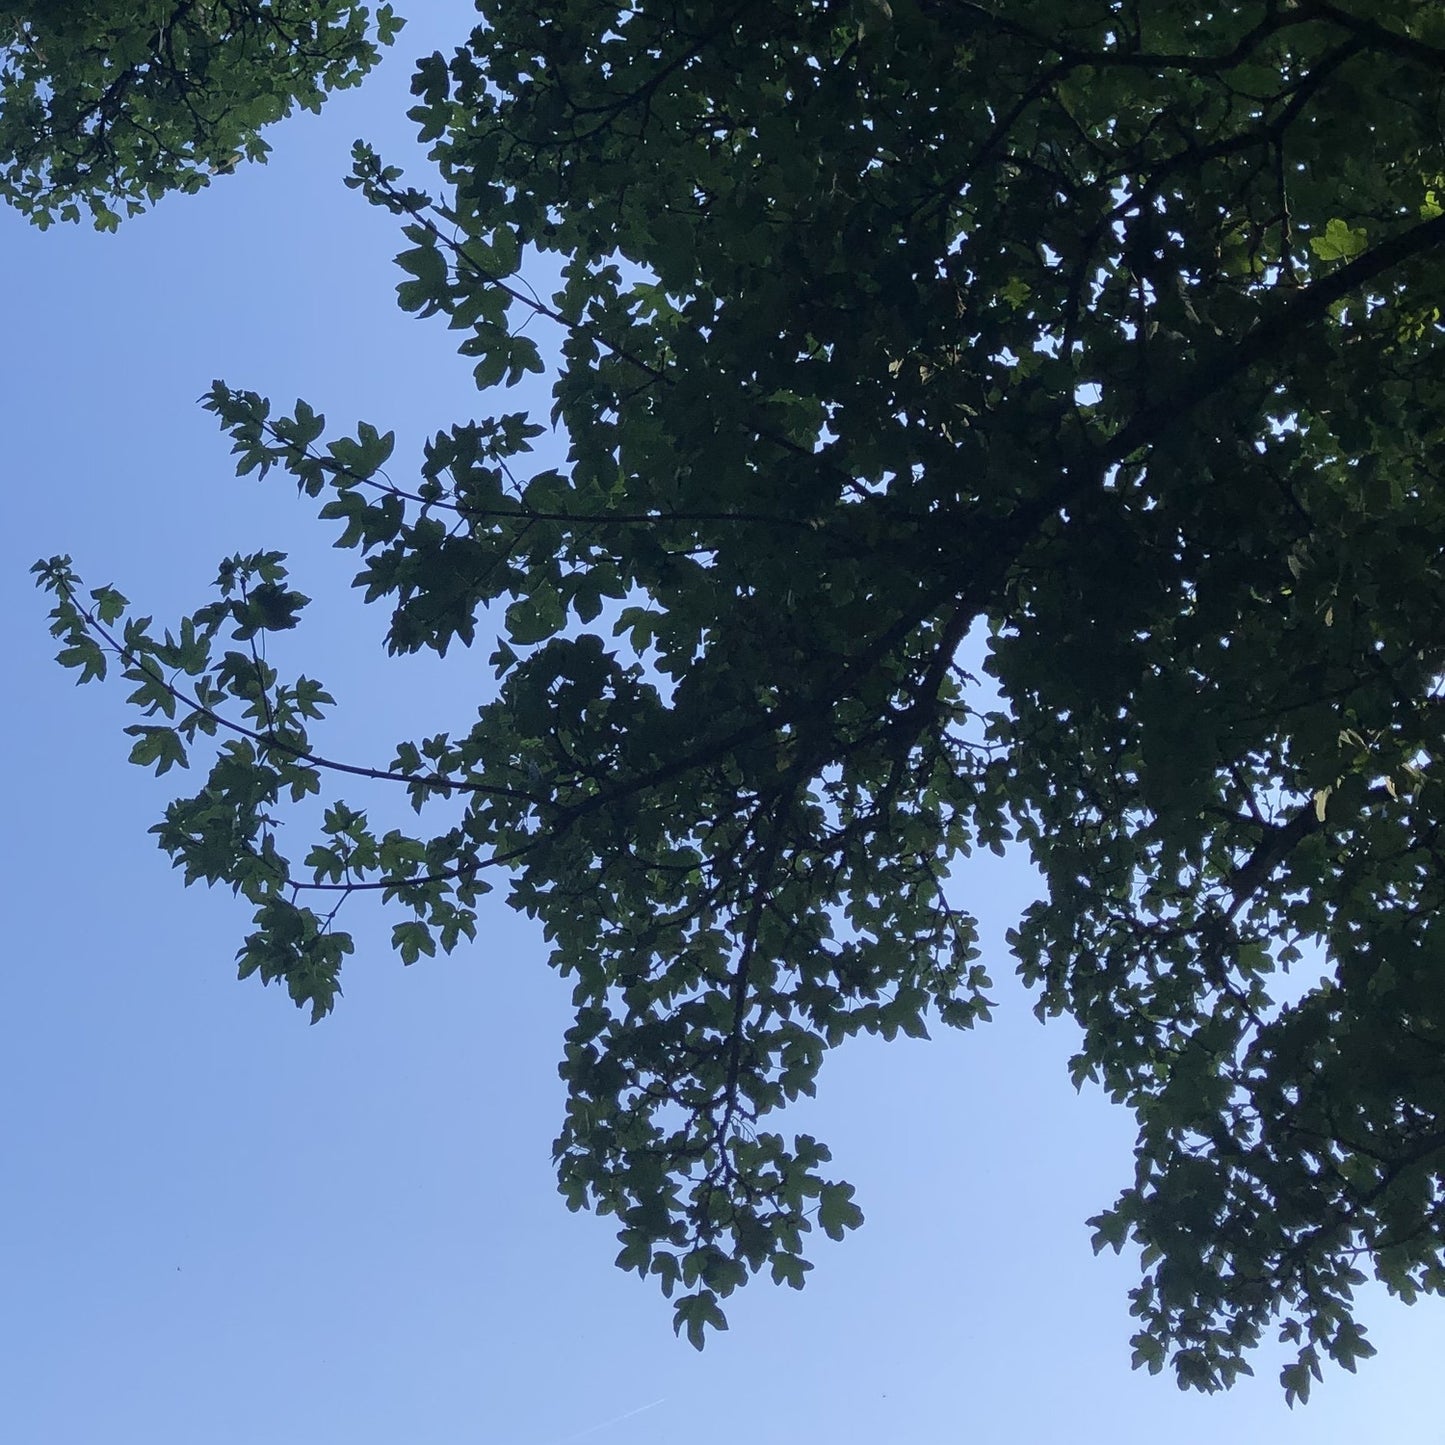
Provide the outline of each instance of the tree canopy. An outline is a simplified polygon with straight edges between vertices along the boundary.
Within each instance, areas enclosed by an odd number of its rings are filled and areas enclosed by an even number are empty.
[[[1371,1272],[1406,1300],[1445,1286],[1445,925],[1441,921],[1445,495],[1441,488],[1445,11],[1406,0],[1260,0],[1203,7],[1171,0],[484,1],[468,43],[420,63],[414,113],[441,177],[424,192],[363,145],[350,183],[401,221],[401,306],[448,322],[486,395],[553,365],[551,417],[502,410],[437,432],[412,483],[392,479],[390,432],[329,433],[323,416],[217,382],[208,400],[246,472],[285,472],[362,559],[356,585],[389,609],[392,652],[488,644],[497,682],[475,713],[380,759],[340,762],[324,752],[325,688],[267,661],[266,637],[297,627],[306,606],[275,551],[225,561],[214,598],[167,631],[57,558],[38,566],[66,666],[131,683],[135,763],[203,768],[154,831],[187,880],[229,885],[256,905],[239,964],[322,1018],[338,998],[347,898],[374,891],[399,910],[392,940],[406,964],[474,936],[479,898],[495,884],[540,923],[577,1006],[560,1065],[570,1096],[555,1154],[566,1202],[616,1215],[623,1267],[657,1278],[693,1342],[724,1323],[720,1301],[759,1270],[799,1287],[811,1228],[839,1238],[862,1218],[821,1142],[771,1127],[843,1039],[986,1020],[991,987],[968,906],[968,852],[1025,844],[1045,885],[1009,940],[1042,1015],[1070,1014],[1084,1031],[1073,1076],[1102,1086],[1139,1120],[1136,1176],[1094,1221],[1096,1247],[1141,1247],[1135,1362],[1204,1390],[1230,1384],[1269,1330],[1298,1347],[1282,1377],[1289,1399],[1306,1397],[1326,1355],[1348,1368],[1370,1352],[1351,1293]],[[403,791],[424,823],[386,831],[369,820],[386,789]],[[542,297],[521,273],[537,252],[561,275]],[[558,466],[531,456],[549,424],[566,442]]]
[[[194,192],[243,159],[263,160],[269,148],[259,132],[294,109],[319,110],[327,91],[357,84],[379,59],[378,45],[389,44],[401,24],[384,4],[373,19],[364,5],[334,0],[93,0],[83,5],[57,0],[0,0],[0,197],[46,227],[56,219],[79,220],[83,211],[104,230],[173,189]]]

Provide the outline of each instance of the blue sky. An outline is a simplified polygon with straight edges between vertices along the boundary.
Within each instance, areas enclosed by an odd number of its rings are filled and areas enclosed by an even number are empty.
[[[0,1438],[22,1445],[561,1445],[984,1441],[1445,1441],[1445,1310],[1366,1294],[1361,1311],[1382,1353],[1355,1377],[1329,1373],[1309,1408],[1286,1412],[1270,1356],[1229,1396],[1202,1399],[1129,1369],[1129,1259],[1093,1258],[1084,1221],[1129,1177],[1129,1120],[1066,1079],[1071,1029],[1034,1022],[998,941],[1033,886],[1018,860],[969,862],[957,890],[987,923],[1001,1009],[977,1035],[845,1046],[825,1067],[819,1098],[786,1122],[827,1138],[868,1219],[843,1246],[820,1240],[801,1295],[758,1282],[730,1301],[731,1330],[698,1355],[671,1334],[669,1308],[651,1286],[615,1270],[608,1221],[565,1212],[548,1161],[562,1101],[555,1066],[568,1000],[533,928],[496,901],[473,948],[404,970],[362,913],[339,1012],[313,1030],[278,992],[236,982],[231,959],[247,916],[228,896],[184,890],[146,834],[172,792],[125,761],[121,689],[75,689],[56,666],[28,565],[65,550],[92,585],[109,580],[160,620],[199,604],[224,554],[270,546],[291,552],[296,585],[316,599],[287,656],[327,683],[342,705],[323,742],[329,755],[381,758],[400,735],[466,718],[487,682],[486,651],[388,662],[379,648],[384,619],[347,592],[354,565],[283,481],[233,478],[226,440],[194,401],[216,376],[287,403],[303,395],[343,430],[360,418],[398,430],[397,475],[426,434],[483,408],[443,326],[406,317],[394,307],[396,222],[342,187],[351,140],[363,134],[398,162],[423,168],[404,118],[410,58],[461,36],[468,7],[433,0],[368,85],[273,131],[275,158],[103,236],[72,228],[42,234],[0,213],[0,252],[8,276],[1,399],[8,506],[0,584],[10,638],[5,732],[10,818],[0,1010]]]

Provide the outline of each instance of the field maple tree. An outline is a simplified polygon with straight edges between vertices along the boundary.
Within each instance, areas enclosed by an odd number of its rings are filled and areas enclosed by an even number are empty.
[[[95,0],[81,5],[58,0],[0,0],[0,198],[31,216],[40,225],[86,217],[105,230],[172,190],[194,192],[244,159],[263,160],[270,146],[258,133],[299,106],[315,112],[329,91],[358,84],[379,59],[379,46],[390,44],[401,24],[385,4],[372,16],[366,6],[339,0]]]
[[[323,752],[321,683],[278,675],[260,645],[304,612],[278,552],[231,558],[213,600],[165,631],[57,558],[39,567],[67,665],[132,684],[136,763],[203,768],[155,831],[188,880],[232,886],[257,908],[239,965],[324,1016],[353,943],[337,910],[363,890],[396,905],[395,945],[406,963],[473,936],[479,899],[495,882],[540,923],[577,1006],[560,1065],[570,1096],[555,1155],[566,1200],[617,1216],[623,1266],[657,1278],[693,1341],[724,1322],[719,1301],[758,1270],[800,1286],[810,1227],[839,1237],[862,1218],[819,1142],[769,1127],[842,1039],[986,1019],[989,987],[967,903],[969,850],[1025,844],[1045,882],[1010,941],[1042,1014],[1071,1014],[1084,1032],[1073,1068],[1138,1116],[1136,1177],[1094,1222],[1097,1246],[1141,1246],[1135,1361],[1205,1390],[1231,1383],[1268,1329],[1298,1346],[1282,1377],[1289,1398],[1306,1396],[1326,1354],[1348,1368],[1370,1351],[1350,1299],[1370,1271],[1407,1300],[1445,1285],[1445,933],[1441,920],[1445,367],[1442,363],[1445,10],[1407,0],[1261,0],[1204,7],[1171,0],[484,1],[468,42],[419,64],[414,112],[441,178],[426,192],[361,145],[352,182],[403,226],[401,305],[448,322],[488,396],[546,365],[534,333],[547,322],[559,343],[550,419],[501,410],[436,433],[411,484],[391,477],[392,435],[373,424],[331,439],[322,416],[218,383],[206,402],[232,437],[242,472],[285,472],[362,557],[356,584],[389,609],[393,652],[489,643],[498,685],[468,725],[400,744],[390,761],[337,762]],[[374,829],[366,790],[403,789],[425,826]],[[561,268],[556,294],[538,296],[520,272],[532,252]],[[557,467],[530,455],[550,420],[569,448]],[[967,638],[984,638],[986,685],[966,669]]]

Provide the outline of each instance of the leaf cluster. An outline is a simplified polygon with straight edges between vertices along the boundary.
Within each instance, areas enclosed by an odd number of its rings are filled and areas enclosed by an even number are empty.
[[[172,189],[193,193],[243,160],[264,160],[270,146],[259,133],[296,107],[317,112],[328,92],[358,84],[403,24],[385,3],[375,12],[345,0],[105,0],[79,5],[57,0],[0,0],[0,197],[42,227],[87,216],[98,229],[110,230]]]
[[[862,1030],[890,1038],[987,1019],[989,981],[948,874],[973,848],[1026,844],[1046,884],[1010,939],[1042,1014],[1069,1014],[1084,1031],[1073,1075],[1102,1085],[1139,1120],[1136,1178],[1095,1222],[1096,1245],[1140,1249],[1135,1362],[1206,1390],[1230,1384],[1269,1329],[1297,1347],[1282,1383],[1302,1400],[1326,1355],[1348,1368],[1372,1351],[1350,1301],[1367,1268],[1405,1298],[1445,1287],[1445,958],[1439,758],[1445,703],[1441,144],[1445,22],[1406,0],[1218,4],[892,0],[888,4],[483,0],[480,25],[455,55],[420,62],[414,115],[443,179],[435,197],[359,146],[353,184],[403,224],[401,305],[448,323],[486,392],[545,364],[528,328],[553,327],[560,353],[546,422],[505,410],[436,433],[410,490],[386,474],[393,438],[372,426],[323,445],[324,418],[218,384],[208,398],[247,471],[285,471],[361,558],[356,584],[389,610],[392,651],[464,647],[491,633],[497,686],[468,728],[402,744],[384,769],[324,762],[310,753],[298,693],[218,639],[295,620],[276,557],[237,560],[231,590],[160,644],[105,590],[87,603],[63,558],[44,567],[67,663],[92,677],[118,656],[150,708],[186,673],[191,711],[228,732],[206,791],[172,806],[160,840],[190,875],[252,891],[262,911],[242,959],[323,1012],[335,994],[330,901],[375,888],[411,912],[394,937],[405,961],[470,935],[481,876],[503,870],[511,904],[538,919],[577,1008],[560,1063],[569,1098],[555,1153],[565,1199],[617,1217],[622,1266],[656,1278],[693,1343],[725,1322],[719,1301],[758,1270],[799,1286],[810,1227],[836,1237],[861,1219],[818,1141],[775,1133],[765,1117],[814,1088],[826,1051]],[[333,769],[401,787],[434,831],[380,837],[338,801],[298,869],[279,846],[282,793]],[[561,281],[544,299],[520,275],[532,252],[555,256]],[[990,689],[961,662],[969,637],[984,639]],[[560,463],[532,458],[547,423],[565,439]],[[176,744],[144,737],[140,760],[166,766]]]

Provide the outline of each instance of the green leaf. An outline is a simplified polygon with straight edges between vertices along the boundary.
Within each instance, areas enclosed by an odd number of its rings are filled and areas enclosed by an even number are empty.
[[[421,921],[413,920],[395,924],[392,934],[392,946],[399,954],[404,965],[410,966],[421,956],[435,957],[436,944],[427,925]]]
[[[189,766],[185,748],[176,729],[162,726],[133,725],[125,728],[126,734],[137,738],[128,757],[131,763],[141,766],[154,766],[157,777],[164,774],[174,765]]]
[[[1368,236],[1363,228],[1352,228],[1344,221],[1338,218],[1331,218],[1328,222],[1322,235],[1310,238],[1310,248],[1319,259],[1327,261],[1340,261],[1349,260],[1362,253],[1368,245]]]
[[[859,1227],[863,1221],[862,1211],[851,1202],[854,1190],[850,1184],[824,1184],[819,1194],[818,1213],[818,1222],[828,1236],[835,1240],[842,1240],[847,1231]]]

